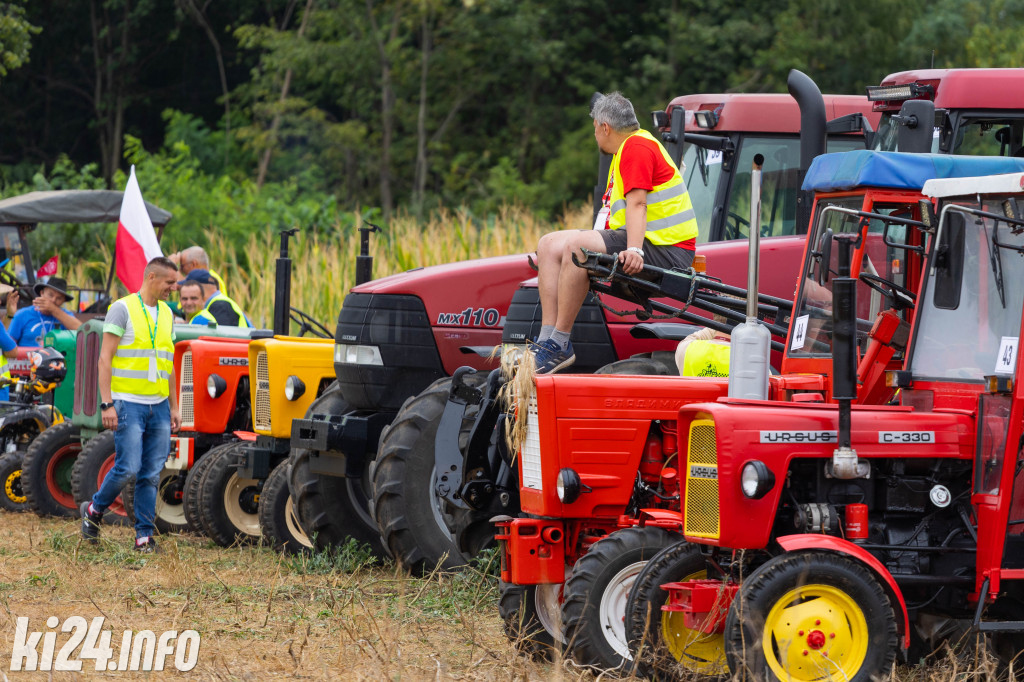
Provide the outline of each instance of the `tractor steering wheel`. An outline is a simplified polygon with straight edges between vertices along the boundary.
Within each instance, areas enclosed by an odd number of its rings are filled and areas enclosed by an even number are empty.
[[[916,294],[910,290],[878,276],[862,272],[859,276],[860,281],[873,290],[892,300],[894,307],[897,311],[912,308],[916,303]]]
[[[322,338],[333,338],[334,336],[326,327],[306,313],[293,307],[290,310],[290,319],[300,326],[298,336],[302,337],[308,332],[317,337]]]
[[[740,231],[742,226],[747,226],[749,229],[749,220],[732,211],[728,211],[727,217],[732,219],[732,223],[727,223],[725,234],[726,234],[725,239],[727,240],[741,237],[740,236]]]

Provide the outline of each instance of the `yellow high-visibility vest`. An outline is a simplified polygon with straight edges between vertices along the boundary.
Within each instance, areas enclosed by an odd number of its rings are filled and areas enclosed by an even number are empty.
[[[640,136],[656,143],[665,161],[674,171],[671,180],[655,186],[647,193],[647,222],[645,238],[656,245],[673,245],[686,240],[695,239],[698,235],[698,227],[695,213],[683,178],[665,149],[649,132],[640,129],[629,136]],[[625,145],[625,140],[612,159],[609,176],[611,181],[609,229],[620,229],[626,225],[626,204],[619,164],[621,152]]]
[[[704,340],[693,340],[686,346],[682,371],[682,376],[705,377],[728,377],[730,365],[730,345]]]
[[[169,381],[173,368],[174,351],[173,332],[173,317],[169,307],[163,301],[158,301],[156,320],[152,320],[139,294],[132,294],[121,299],[127,307],[134,334],[131,344],[118,344],[112,363],[111,392],[144,396],[169,396]],[[156,358],[156,381],[149,381],[150,358]]]
[[[228,302],[232,309],[238,316],[238,322],[233,322],[232,326],[236,326],[246,328],[250,326],[243,312],[236,302],[221,292],[213,296],[207,303],[205,308],[200,312],[210,319],[216,321],[216,319],[213,314],[209,309],[210,305],[219,301],[224,301]]]

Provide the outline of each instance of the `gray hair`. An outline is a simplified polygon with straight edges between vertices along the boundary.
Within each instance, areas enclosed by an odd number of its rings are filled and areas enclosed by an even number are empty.
[[[182,253],[182,259],[183,263],[194,263],[202,269],[209,269],[209,259],[207,254],[201,246],[192,246],[185,249]]]
[[[640,128],[632,103],[620,93],[616,91],[606,95],[598,93],[594,97],[591,110],[591,117],[599,124],[606,123],[614,130],[618,132],[633,132]]]

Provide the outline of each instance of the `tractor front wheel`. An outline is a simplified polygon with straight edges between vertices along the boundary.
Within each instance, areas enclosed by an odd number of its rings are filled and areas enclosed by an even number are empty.
[[[183,510],[187,531],[199,535],[203,535],[200,507],[200,486],[202,478],[209,466],[215,459],[211,456],[222,449],[230,447],[233,443],[226,443],[210,449],[195,459],[192,466],[186,474],[183,492]]]
[[[200,520],[205,534],[220,546],[227,547],[237,544],[251,544],[261,537],[258,512],[259,496],[261,492],[260,482],[255,479],[242,478],[237,472],[244,456],[245,441],[237,441],[221,449],[212,450],[203,456],[210,459],[207,470],[201,479],[199,487]]]
[[[573,658],[579,664],[600,670],[621,670],[627,668],[631,658],[624,625],[628,596],[635,581],[648,561],[664,548],[679,541],[680,536],[659,528],[647,527],[633,527],[619,530],[597,541],[585,555],[578,560],[565,584],[562,617],[563,634]]]
[[[499,588],[499,614],[503,620],[505,633],[518,650],[538,660],[551,660],[555,653],[564,646],[560,625],[560,607],[561,584],[520,585],[500,581]]]
[[[72,471],[72,487],[76,504],[80,505],[84,501],[91,500],[100,487],[107,473],[114,468],[115,458],[114,431],[105,431],[94,437],[85,444],[75,461]],[[119,495],[104,514],[103,524],[121,526],[130,525],[123,503],[122,497]]]
[[[174,533],[187,531],[188,527],[185,516],[183,503],[184,495],[183,491],[186,478],[185,472],[177,470],[165,469],[161,472],[157,488],[154,524],[158,533]],[[135,505],[135,481],[127,483],[121,494],[127,514],[133,525],[135,521],[134,509]]]
[[[831,553],[805,551],[784,554],[762,565],[744,580],[731,607],[725,623],[725,649],[730,670],[738,676],[748,672],[753,679],[786,680],[801,682],[835,679],[864,682],[888,675],[899,645],[895,616],[888,595],[871,571],[851,558]]]
[[[3,488],[0,492],[0,509],[15,512],[28,511],[28,501],[23,489],[23,453],[19,451],[4,453],[0,458],[0,484]]]
[[[309,551],[312,547],[312,543],[299,522],[295,509],[295,505],[288,486],[288,461],[283,461],[272,470],[265,483],[259,502],[259,517],[260,525],[265,542],[279,552],[290,554],[296,554]]]
[[[27,450],[23,461],[22,486],[27,495],[29,507],[39,516],[75,517],[79,514],[75,501],[72,484],[72,470],[82,448],[80,440],[80,428],[69,422],[64,422],[45,430],[32,440]]]
[[[669,594],[660,587],[666,583],[703,579],[707,577],[706,561],[696,546],[684,541],[680,541],[666,548],[653,557],[639,574],[630,592],[627,605],[625,627],[631,654],[638,662],[640,674],[661,679],[690,679],[698,674],[703,679],[723,676],[728,673],[725,657],[723,635],[709,634],[687,627],[683,612],[665,612],[661,610]]]

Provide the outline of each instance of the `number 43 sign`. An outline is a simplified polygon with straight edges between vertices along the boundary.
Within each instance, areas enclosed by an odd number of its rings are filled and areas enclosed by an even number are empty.
[[[1018,337],[1006,337],[1002,337],[996,362],[995,373],[1000,374],[1012,374],[1015,368],[1018,343]]]

